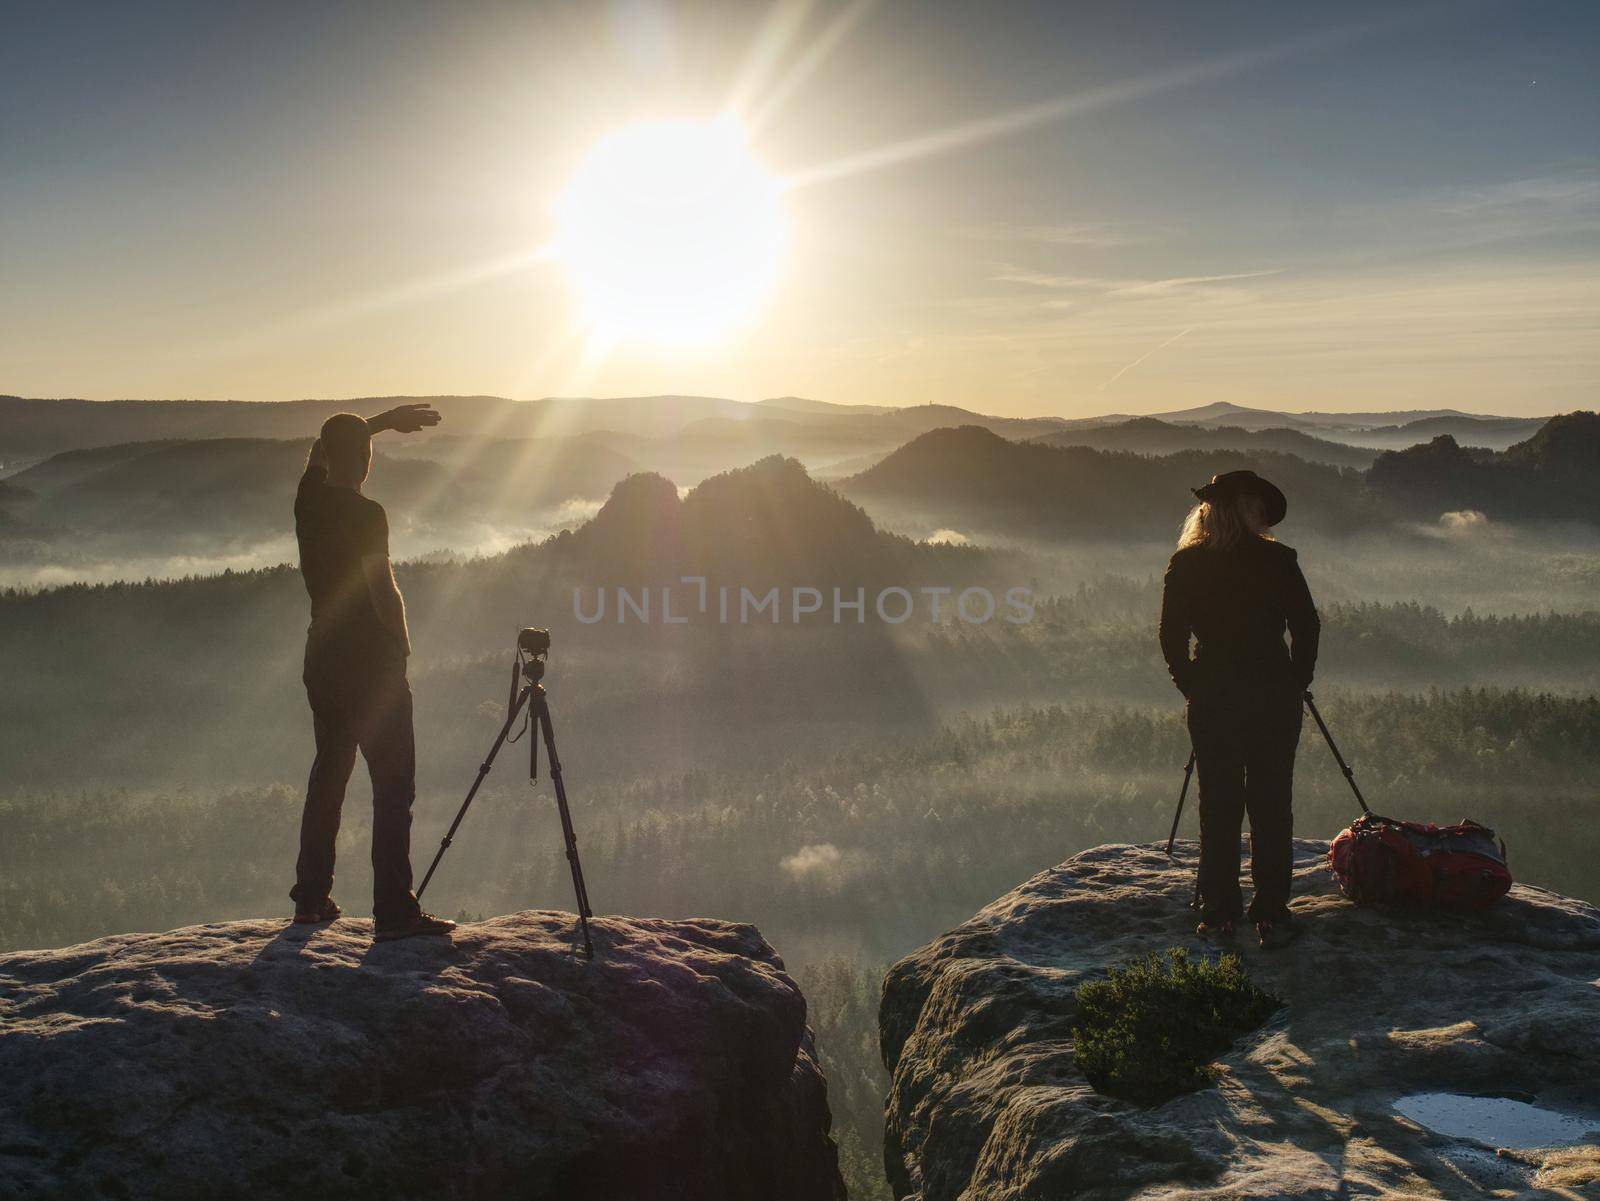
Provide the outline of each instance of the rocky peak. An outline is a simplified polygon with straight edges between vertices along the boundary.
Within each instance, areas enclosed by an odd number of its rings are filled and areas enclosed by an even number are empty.
[[[255,920],[108,938],[63,949],[0,955],[0,1197],[199,1199],[294,1197],[473,1199],[747,1198],[843,1201],[824,1086],[806,1023],[805,999],[754,927],[702,920],[596,919],[592,963],[572,955],[570,914],[527,912],[460,927],[454,938],[373,944],[369,922],[344,920],[319,929]]]
[[[1249,975],[1287,1005],[1218,1062],[1216,1084],[1146,1110],[1096,1093],[1073,1062],[1074,989],[1119,962],[1175,945],[1195,946],[1191,910],[1195,843],[1171,861],[1157,847],[1116,845],[1088,851],[1042,873],[891,969],[881,1007],[881,1048],[894,1080],[887,1115],[886,1161],[897,1196],[922,1201],[1057,1201],[1073,1197],[1320,1197],[1378,1195],[1479,1197],[1542,1188],[1600,1188],[1600,1137],[1567,1148],[1519,1149],[1432,1131],[1396,1111],[1395,1102],[1420,1092],[1533,1098],[1600,1132],[1600,912],[1587,904],[1521,885],[1486,914],[1383,913],[1344,901],[1325,867],[1326,843],[1297,842],[1295,908],[1305,932],[1289,949],[1263,951],[1241,938],[1239,949]]]

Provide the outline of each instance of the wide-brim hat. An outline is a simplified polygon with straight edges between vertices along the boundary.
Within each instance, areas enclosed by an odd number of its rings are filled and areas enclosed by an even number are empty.
[[[1280,489],[1251,470],[1241,469],[1213,476],[1209,484],[1192,490],[1195,496],[1202,501],[1212,502],[1230,499],[1243,495],[1254,495],[1262,501],[1265,521],[1269,527],[1283,521],[1287,508],[1286,497]]]

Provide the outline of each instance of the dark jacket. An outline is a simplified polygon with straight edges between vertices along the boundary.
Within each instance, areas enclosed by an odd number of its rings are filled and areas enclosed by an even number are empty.
[[[1237,548],[1221,549],[1199,546],[1180,549],[1172,556],[1165,574],[1159,632],[1161,648],[1174,683],[1188,697],[1214,689],[1306,689],[1312,680],[1318,651],[1320,621],[1293,548],[1261,538],[1251,538]],[[1293,647],[1285,646],[1283,635],[1287,628]],[[1193,659],[1189,649],[1191,634],[1196,642]]]

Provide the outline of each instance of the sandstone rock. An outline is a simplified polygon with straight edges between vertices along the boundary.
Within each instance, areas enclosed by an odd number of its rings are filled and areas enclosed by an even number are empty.
[[[1543,1195],[1600,1196],[1600,1145],[1512,1154],[1431,1133],[1394,1111],[1397,1098],[1422,1091],[1524,1095],[1600,1123],[1600,913],[1592,906],[1522,885],[1485,914],[1382,913],[1345,902],[1324,865],[1326,843],[1296,843],[1296,909],[1305,933],[1286,950],[1263,951],[1241,936],[1239,948],[1249,974],[1288,1006],[1221,1060],[1218,1084],[1146,1110],[1094,1093],[1073,1063],[1074,987],[1120,961],[1178,944],[1194,947],[1191,895],[1196,847],[1189,842],[1173,863],[1155,846],[1104,846],[1037,876],[893,968],[885,984],[881,1013],[881,1048],[893,1078],[885,1161],[897,1196],[926,1201],[1157,1197],[1507,1196],[1538,1187]]]
[[[200,1199],[259,1198],[769,1198],[835,1201],[843,1197],[822,1076],[806,1026],[804,998],[754,927],[717,922],[602,918],[593,924],[597,958],[589,964],[571,955],[570,914],[527,912],[460,927],[455,937],[372,944],[370,922],[346,920],[318,929],[257,920],[108,938],[64,949],[0,955],[0,1197]]]

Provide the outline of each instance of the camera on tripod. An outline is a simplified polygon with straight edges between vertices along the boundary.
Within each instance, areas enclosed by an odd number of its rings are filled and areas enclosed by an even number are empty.
[[[530,784],[538,778],[538,749],[541,739],[546,749],[562,832],[577,905],[579,951],[588,958],[594,957],[589,925],[592,913],[577,848],[577,840],[567,799],[560,760],[557,753],[546,691],[542,683],[551,646],[550,630],[531,626],[518,633],[505,721],[415,894],[421,898],[501,748],[509,741],[528,736]],[[527,721],[521,733],[511,736],[520,715]]]

